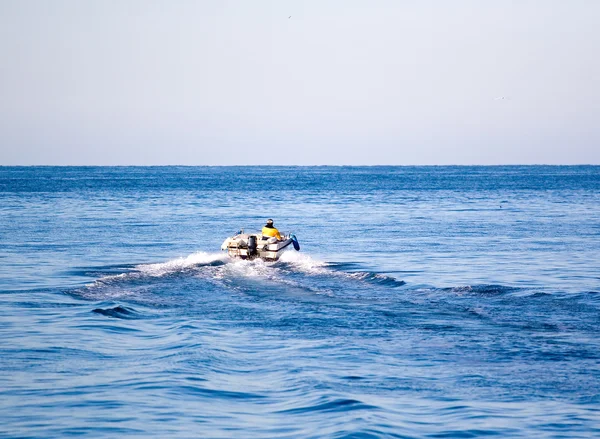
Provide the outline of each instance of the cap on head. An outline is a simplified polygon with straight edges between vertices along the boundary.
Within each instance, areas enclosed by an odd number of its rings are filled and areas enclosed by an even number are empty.
[[[273,224],[273,220],[272,219],[268,219],[266,223],[269,225],[272,225]]]

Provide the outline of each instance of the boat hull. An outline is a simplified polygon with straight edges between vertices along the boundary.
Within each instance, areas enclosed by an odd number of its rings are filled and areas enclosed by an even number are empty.
[[[248,260],[259,259],[267,261],[274,261],[278,260],[284,251],[294,245],[295,241],[295,237],[291,236],[284,236],[282,240],[278,240],[275,238],[263,236],[261,233],[254,234],[239,234],[226,239],[222,244],[221,249],[228,252],[229,257]]]

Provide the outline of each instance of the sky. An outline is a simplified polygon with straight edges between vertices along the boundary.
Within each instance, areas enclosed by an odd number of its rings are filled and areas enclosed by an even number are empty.
[[[187,1],[179,0],[0,0],[0,165],[407,165],[600,164],[600,0],[483,1],[449,0],[252,0]]]

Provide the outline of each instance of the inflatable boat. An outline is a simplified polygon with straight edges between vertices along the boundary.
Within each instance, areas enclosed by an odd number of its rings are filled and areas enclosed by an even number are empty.
[[[282,235],[282,239],[278,240],[277,238],[264,236],[260,233],[244,233],[240,230],[236,235],[226,238],[221,247],[221,250],[226,251],[230,257],[250,260],[258,258],[268,261],[276,261],[286,249],[293,247],[296,251],[300,251],[300,246],[296,237],[294,234]]]

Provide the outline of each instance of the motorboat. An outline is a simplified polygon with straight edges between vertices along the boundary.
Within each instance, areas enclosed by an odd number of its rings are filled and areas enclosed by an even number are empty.
[[[226,251],[230,257],[250,260],[258,258],[268,261],[274,261],[278,260],[282,253],[291,246],[297,251],[301,249],[295,234],[282,235],[281,241],[274,237],[263,236],[262,233],[244,233],[243,230],[233,236],[226,238],[221,247],[221,250]]]

